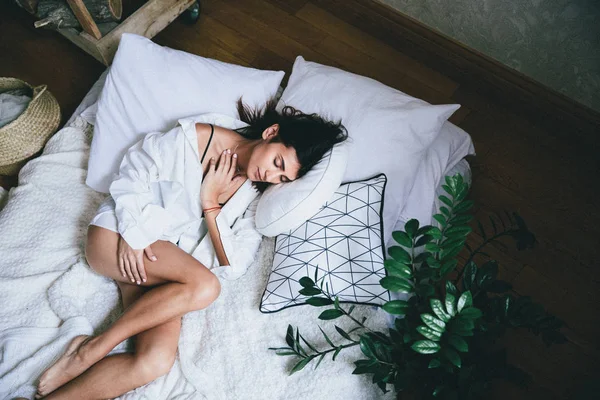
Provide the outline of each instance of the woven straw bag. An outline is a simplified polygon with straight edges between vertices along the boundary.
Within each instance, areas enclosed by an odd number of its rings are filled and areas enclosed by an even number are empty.
[[[60,108],[56,99],[47,89],[46,85],[33,87],[25,82],[15,78],[0,77],[0,93],[10,90],[28,88],[32,93],[32,99],[26,109],[12,122],[0,128],[0,175],[15,175],[23,165],[42,149],[50,137],[57,129],[61,119]]]

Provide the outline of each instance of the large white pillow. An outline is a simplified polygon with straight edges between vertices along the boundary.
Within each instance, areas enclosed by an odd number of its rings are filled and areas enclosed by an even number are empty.
[[[387,243],[415,179],[417,169],[427,148],[437,136],[442,125],[452,113],[458,109],[460,105],[431,105],[367,77],[357,75],[332,67],[305,61],[300,55],[296,60],[287,86],[282,95],[279,106],[290,105],[306,113],[316,113],[325,118],[336,121],[341,119],[349,134],[347,166],[342,178],[343,182],[358,181],[383,172],[388,178],[383,216],[384,226],[384,243]],[[313,189],[314,196],[306,196],[299,200],[283,196],[284,189],[269,188],[263,195],[257,207],[256,223],[259,230],[267,227],[270,234],[279,234],[297,227],[306,221],[306,213],[295,213],[300,206],[304,210],[311,209],[314,215],[325,202],[315,200],[317,194],[322,198],[332,195],[337,188],[332,184],[326,186],[323,179],[314,178]],[[273,209],[272,204],[281,204]],[[308,186],[308,179],[303,183]]]
[[[122,37],[99,100],[93,139],[90,153],[88,173],[86,183],[95,190],[107,193],[110,184],[127,149],[146,134],[153,131],[166,131],[174,126],[179,118],[211,112],[237,117],[236,101],[242,96],[245,103],[252,107],[263,107],[268,99],[275,95],[284,76],[284,71],[264,71],[226,63],[157,45],[145,37],[125,33]]]

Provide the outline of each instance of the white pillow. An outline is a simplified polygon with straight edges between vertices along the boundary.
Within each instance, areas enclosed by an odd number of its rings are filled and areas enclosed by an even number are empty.
[[[284,75],[284,71],[265,71],[229,64],[161,46],[142,36],[125,33],[122,37],[99,100],[86,183],[95,190],[107,193],[110,184],[127,149],[149,132],[166,131],[174,126],[179,118],[211,112],[237,117],[236,101],[242,96],[245,103],[252,107],[263,107],[268,99],[275,95]]]
[[[437,136],[442,125],[452,113],[458,109],[460,105],[433,105],[410,96],[374,80],[335,68],[305,61],[300,55],[295,61],[288,85],[284,91],[279,106],[290,105],[306,113],[316,113],[327,119],[336,121],[341,119],[349,134],[347,165],[342,181],[346,182],[362,180],[383,172],[388,178],[383,216],[384,226],[384,244],[388,240],[414,182],[417,169],[427,148]],[[305,214],[295,212],[300,205],[297,201],[278,196],[281,204],[277,209],[268,209],[265,205],[277,203],[269,197],[280,194],[270,188],[263,195],[258,205],[256,219],[257,227],[271,226],[270,233],[276,232],[281,233],[297,227],[306,221]],[[322,180],[315,179],[313,192],[322,198],[333,195],[336,188],[332,183],[325,188]],[[307,195],[301,202],[312,202],[309,206],[302,204],[303,209],[310,209],[316,213],[324,203]],[[285,223],[278,224],[286,212]]]
[[[467,155],[475,154],[473,143],[468,133],[450,122],[445,122],[442,127],[438,136],[427,150],[417,170],[416,179],[407,199],[405,207],[401,212],[400,220],[407,221],[413,218],[419,220],[421,226],[431,224],[433,216],[437,211],[432,212],[436,198],[436,190],[449,170]]]

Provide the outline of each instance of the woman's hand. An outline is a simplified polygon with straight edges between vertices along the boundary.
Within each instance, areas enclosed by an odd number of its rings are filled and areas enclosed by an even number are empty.
[[[144,252],[151,261],[156,261],[156,257],[149,246],[144,249],[136,250],[131,248],[128,243],[124,240],[122,236],[119,236],[118,249],[117,256],[120,270],[123,276],[129,279],[132,283],[134,282],[139,285],[142,282],[146,282],[147,277],[144,265],[144,260],[143,258]]]
[[[221,155],[217,166],[213,157],[210,161],[208,171],[202,183],[200,195],[202,207],[207,208],[219,205],[218,200],[221,195],[230,191],[239,185],[239,181],[245,179],[240,175],[236,175],[237,167],[237,154],[231,154],[231,150],[226,150]]]

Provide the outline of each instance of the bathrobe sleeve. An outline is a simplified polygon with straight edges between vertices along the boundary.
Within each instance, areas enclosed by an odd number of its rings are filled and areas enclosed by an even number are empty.
[[[155,202],[151,184],[158,179],[161,162],[161,146],[174,146],[169,141],[169,137],[160,132],[155,132],[147,135],[128,150],[120,165],[119,174],[110,186],[109,191],[115,202],[116,206],[115,212],[118,222],[118,230],[126,242],[134,249],[144,249],[160,238],[168,222],[168,215],[165,209]]]
[[[218,266],[211,269],[212,272],[219,277],[229,280],[233,280],[237,279],[245,274],[249,267],[254,261],[263,237],[256,229],[255,224],[255,216],[259,198],[257,196],[248,206],[245,212],[231,225],[224,213],[220,213],[216,218],[216,221],[225,253],[230,264],[226,266]]]

